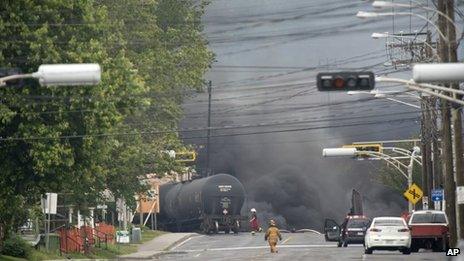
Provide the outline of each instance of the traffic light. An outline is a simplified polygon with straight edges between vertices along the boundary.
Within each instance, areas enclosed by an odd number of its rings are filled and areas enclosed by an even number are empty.
[[[356,148],[358,155],[362,154],[363,151],[368,152],[375,152],[382,153],[383,151],[382,144],[354,144],[350,145],[344,145],[343,148]],[[365,154],[368,155],[368,153]],[[360,152],[362,153],[359,153]]]
[[[341,91],[364,90],[370,90],[374,89],[375,85],[375,77],[373,72],[325,72],[317,74],[317,87],[319,91]]]
[[[182,152],[177,152],[175,155],[175,160],[178,162],[188,163],[192,163],[195,162],[196,158],[197,155],[195,151],[180,151]]]

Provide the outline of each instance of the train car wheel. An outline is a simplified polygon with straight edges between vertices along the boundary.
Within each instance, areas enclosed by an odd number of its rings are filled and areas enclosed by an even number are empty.
[[[200,226],[200,228],[202,232],[202,233],[206,234],[210,233],[209,232],[208,226],[204,223],[206,222],[202,222]]]
[[[238,233],[240,228],[240,224],[239,220],[236,220],[234,226],[232,230],[233,230],[233,232],[237,234]]]

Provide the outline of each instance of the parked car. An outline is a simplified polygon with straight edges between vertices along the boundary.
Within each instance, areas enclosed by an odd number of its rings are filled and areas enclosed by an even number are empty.
[[[364,242],[365,254],[372,254],[373,250],[387,250],[396,251],[398,250],[407,255],[411,253],[411,234],[406,222],[403,218],[399,217],[378,217],[374,218],[369,228],[367,229]]]
[[[445,251],[449,248],[449,223],[445,212],[434,210],[422,210],[420,211],[415,211],[407,218],[412,240],[411,245],[411,252],[417,252],[421,248],[431,249],[436,252]]]
[[[333,219],[326,219],[325,222],[324,232],[326,241],[334,241],[338,242],[338,247],[346,247],[350,244],[363,244],[366,230],[370,223],[370,219],[365,216],[361,215],[347,215],[343,223],[339,226]]]

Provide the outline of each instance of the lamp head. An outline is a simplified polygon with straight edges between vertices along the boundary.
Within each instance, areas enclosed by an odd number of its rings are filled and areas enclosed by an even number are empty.
[[[369,12],[360,11],[355,15],[359,18],[369,18],[378,17],[378,14],[377,13]]]
[[[374,1],[372,4],[373,7],[376,8],[380,8],[378,9],[382,8],[393,7],[395,6],[391,3],[384,1]]]

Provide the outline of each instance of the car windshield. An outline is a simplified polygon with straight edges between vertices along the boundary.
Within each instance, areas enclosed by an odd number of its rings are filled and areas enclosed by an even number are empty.
[[[348,222],[347,227],[350,228],[364,228],[368,226],[369,222],[369,220],[367,219],[350,219]]]
[[[402,220],[396,219],[382,219],[378,220],[375,220],[374,222],[374,226],[405,226],[405,225]]]
[[[418,214],[414,214],[412,217],[411,223],[413,224],[422,223],[446,223],[446,219],[445,214],[441,213],[422,213]]]

